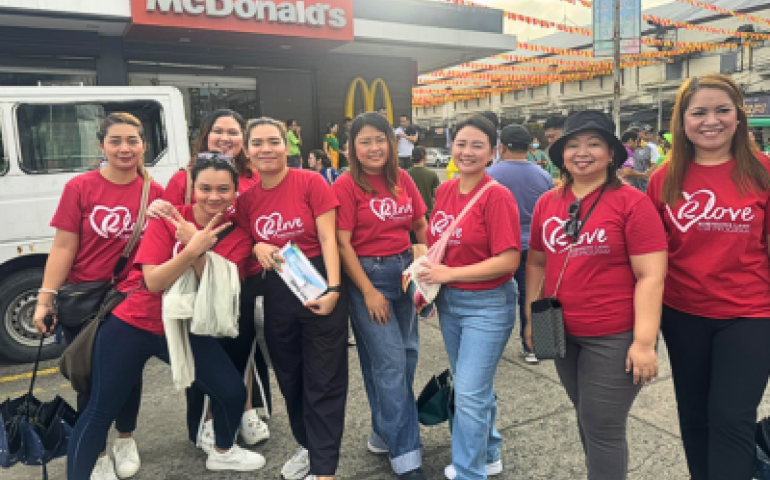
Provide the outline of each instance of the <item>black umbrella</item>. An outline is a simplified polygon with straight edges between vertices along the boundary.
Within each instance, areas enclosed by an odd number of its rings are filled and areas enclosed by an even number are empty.
[[[79,414],[59,395],[53,401],[44,403],[32,395],[41,356],[44,337],[42,337],[39,346],[28,393],[16,399],[8,399],[0,404],[0,467],[9,468],[17,463],[35,466],[43,466],[43,479],[47,478],[46,464],[56,458],[66,455],[68,442]],[[50,326],[51,321],[46,318],[46,324]]]

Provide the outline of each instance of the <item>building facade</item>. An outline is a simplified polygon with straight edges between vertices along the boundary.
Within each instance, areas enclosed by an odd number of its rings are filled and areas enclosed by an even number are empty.
[[[105,86],[172,85],[183,93],[190,133],[194,135],[204,115],[217,108],[232,108],[248,119],[268,115],[282,120],[296,119],[303,128],[306,149],[318,148],[327,126],[368,108],[386,106],[392,118],[411,111],[411,90],[419,73],[450,66],[470,57],[477,58],[510,50],[516,39],[503,34],[503,14],[488,10],[468,21],[462,7],[412,0],[351,0],[259,1],[223,0],[0,0],[0,86],[94,85]]]
[[[761,106],[770,102],[770,41],[744,42],[739,38],[676,28],[658,29],[645,25],[642,36],[684,42],[734,43],[737,48],[693,53],[676,57],[668,63],[622,69],[621,78],[621,123],[623,128],[633,121],[639,121],[667,129],[676,92],[684,79],[708,73],[720,72],[731,75],[743,89],[748,101],[759,106],[749,111],[752,126],[759,128],[770,126],[770,113],[770,105],[766,111]],[[414,116],[423,127],[442,127],[468,115],[490,109],[499,114],[505,122],[542,122],[554,113],[566,115],[574,111],[586,109],[599,109],[610,113],[612,109],[614,80],[612,74],[587,80],[546,85],[478,99],[448,103],[440,106],[415,109]],[[734,31],[747,25],[747,21],[731,16],[722,16],[676,2],[643,12],[658,16],[700,25]],[[592,48],[589,37],[565,34],[556,34],[538,39],[536,43],[552,47],[588,50]],[[720,6],[770,20],[770,4],[762,0],[723,1]],[[770,28],[751,23],[756,32],[770,32]],[[656,51],[645,46],[642,51]],[[692,11],[704,12],[693,16]],[[510,52],[518,56],[522,52]]]

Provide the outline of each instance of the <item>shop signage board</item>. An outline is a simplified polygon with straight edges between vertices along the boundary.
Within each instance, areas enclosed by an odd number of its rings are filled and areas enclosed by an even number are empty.
[[[325,39],[331,40],[350,41],[354,40],[353,25],[353,0],[297,0],[293,1],[271,0],[131,0],[132,24],[172,28],[197,29],[204,30]]]
[[[770,117],[770,95],[764,95],[762,96],[746,97],[744,101],[746,106],[746,113],[749,118],[766,118]]]
[[[641,50],[641,0],[593,0],[593,9],[594,56],[600,57],[613,56],[614,52],[613,38],[614,34],[614,1],[620,1],[620,18],[621,54],[639,54]]]

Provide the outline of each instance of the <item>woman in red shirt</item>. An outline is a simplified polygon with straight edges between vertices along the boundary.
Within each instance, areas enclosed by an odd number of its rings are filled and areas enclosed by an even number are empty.
[[[74,428],[68,449],[68,480],[87,480],[110,425],[136,384],[140,381],[145,364],[153,356],[169,361],[162,319],[162,294],[191,266],[200,277],[206,261],[205,253],[211,250],[237,265],[240,276],[245,276],[252,243],[246,232],[235,227],[224,239],[217,236],[231,224],[224,223],[225,213],[235,200],[238,179],[234,165],[217,158],[206,161],[199,160],[193,168],[192,174],[197,202],[191,206],[183,206],[168,220],[157,219],[150,221],[128,278],[121,282],[117,288],[127,296],[113,311],[100,328],[94,348],[91,401]],[[253,471],[263,467],[266,462],[261,455],[242,449],[234,444],[246,398],[246,389],[239,374],[215,338],[190,334],[189,339],[194,360],[195,378],[194,384],[213,399],[215,444],[208,453],[206,465],[209,470]],[[192,227],[197,231],[185,247],[177,241],[178,230]]]
[[[245,153],[243,135],[246,125],[241,115],[233,110],[225,109],[219,109],[210,113],[204,118],[198,135],[193,142],[193,155],[187,168],[181,170],[175,173],[168,182],[163,198],[172,205],[183,205],[195,202],[195,198],[191,194],[193,189],[189,190],[190,198],[187,202],[187,181],[189,174],[200,153],[215,152],[232,157],[237,168],[239,177],[238,188],[238,194],[241,194],[260,181],[259,177]]]
[[[394,471],[400,479],[423,480],[419,424],[413,387],[419,348],[418,318],[413,300],[403,291],[401,274],[414,260],[409,232],[414,230],[419,243],[417,257],[427,252],[425,206],[421,196],[409,174],[398,167],[397,141],[387,120],[377,113],[369,112],[358,116],[353,122],[350,135],[350,171],[342,175],[332,187],[340,204],[337,223],[337,236],[350,294],[351,317],[365,385],[372,413],[372,430],[367,447],[373,453],[388,454]]]
[[[235,219],[238,224],[249,231],[256,244],[253,251],[260,264],[268,271],[265,280],[265,336],[278,383],[284,396],[293,434],[301,447],[284,466],[281,473],[284,479],[332,479],[337,467],[342,436],[348,383],[347,342],[348,306],[340,281],[340,263],[335,232],[337,200],[326,182],[317,172],[291,168],[287,164],[287,136],[284,124],[268,117],[249,122],[246,133],[248,155],[260,174],[261,181],[238,199]],[[283,260],[277,252],[289,242],[297,246],[327,281],[328,289],[319,299],[303,303],[294,294],[275,271]]]
[[[269,370],[264,356],[256,340],[257,335],[254,317],[256,298],[263,295],[261,269],[255,260],[249,265],[247,278],[243,282],[240,303],[239,335],[235,338],[221,338],[220,342],[233,363],[246,381],[250,400],[246,402],[241,423],[240,435],[247,444],[253,445],[269,438],[269,429],[257,413],[257,409],[264,409],[268,417],[271,410],[271,400]],[[244,139],[245,122],[239,113],[228,109],[219,109],[208,114],[203,120],[200,132],[193,144],[193,156],[188,167],[174,174],[168,184],[163,198],[173,206],[196,202],[193,195],[187,202],[187,179],[198,158],[204,158],[214,152],[233,158],[238,172],[238,196],[259,182],[259,178],[244,150]],[[213,431],[209,422],[213,415],[210,407],[206,413],[203,429],[199,429],[204,403],[204,395],[197,387],[193,386],[186,391],[188,437],[194,443],[198,443],[204,448],[209,448],[213,437]],[[253,361],[259,376],[261,387],[254,388],[251,361]]]
[[[616,172],[628,157],[624,145],[614,136],[615,124],[601,111],[583,111],[568,117],[564,135],[550,147],[551,161],[563,172],[564,186],[546,193],[539,199],[533,212],[529,254],[526,267],[527,309],[531,313],[531,303],[542,297],[555,296],[562,305],[566,331],[566,356],[556,360],[556,367],[561,381],[576,410],[590,480],[615,480],[626,478],[628,463],[626,428],[628,413],[641,387],[657,375],[656,345],[666,264],[666,243],[662,225],[651,202],[643,193],[619,181]],[[533,348],[531,320],[525,331],[528,345]]]
[[[770,228],[770,177],[767,158],[756,156],[752,149],[741,90],[730,77],[714,74],[691,79],[680,86],[672,120],[673,146],[668,160],[652,177],[647,191],[663,220],[668,235],[669,265],[665,288],[662,330],[669,352],[678,407],[682,438],[692,480],[748,480],[752,478],[755,452],[754,428],[758,405],[766,388],[770,366],[770,264],[768,256]]]
[[[143,127],[139,120],[127,113],[112,113],[102,124],[98,134],[100,146],[106,158],[106,167],[76,176],[66,184],[51,225],[56,229],[53,245],[49,254],[34,316],[35,325],[39,331],[47,333],[43,322],[46,315],[55,314],[54,304],[57,290],[66,283],[79,283],[111,280],[112,273],[131,235],[139,212],[144,181],[152,181],[144,166],[143,160],[146,149]],[[133,476],[140,468],[140,459],[132,433],[135,429],[141,398],[141,381],[131,392],[121,410],[116,414],[115,423],[118,437],[113,448],[115,465],[108,455],[103,455],[94,471],[94,480],[110,480],[115,478],[116,470],[121,479]],[[72,342],[83,326],[60,326],[68,343]],[[148,201],[159,198],[163,193],[162,187],[153,181]],[[84,412],[88,404],[88,395],[78,393],[77,398],[78,412]],[[127,274],[127,269],[118,276],[118,281],[123,280]],[[129,259],[129,266],[136,252],[136,248]]]
[[[493,390],[493,381],[496,369],[514,326],[516,315],[516,286],[512,279],[520,260],[521,236],[518,208],[514,197],[506,187],[494,183],[483,193],[451,235],[442,264],[427,264],[417,277],[423,282],[444,285],[436,300],[442,334],[454,377],[455,411],[452,435],[452,465],[446,466],[445,475],[448,479],[477,480],[501,473],[502,463],[500,456],[501,436],[494,426],[496,403]],[[485,173],[486,165],[493,160],[498,135],[493,124],[483,116],[477,115],[458,124],[454,129],[453,157],[459,170],[459,177],[442,184],[437,191],[427,239],[432,244],[438,241],[452,222],[479,190],[494,180]]]

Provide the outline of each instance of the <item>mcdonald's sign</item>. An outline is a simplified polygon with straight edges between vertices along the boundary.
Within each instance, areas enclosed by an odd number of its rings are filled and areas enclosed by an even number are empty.
[[[375,108],[375,98],[378,88],[381,87],[382,97],[382,105],[387,109],[387,118],[390,124],[393,125],[394,119],[392,102],[389,90],[385,82],[380,78],[375,79],[370,86],[362,77],[357,77],[351,83],[347,92],[345,114],[347,117],[354,118],[356,113],[355,106],[357,90],[360,84],[362,89],[364,102],[364,111],[373,111]]]

